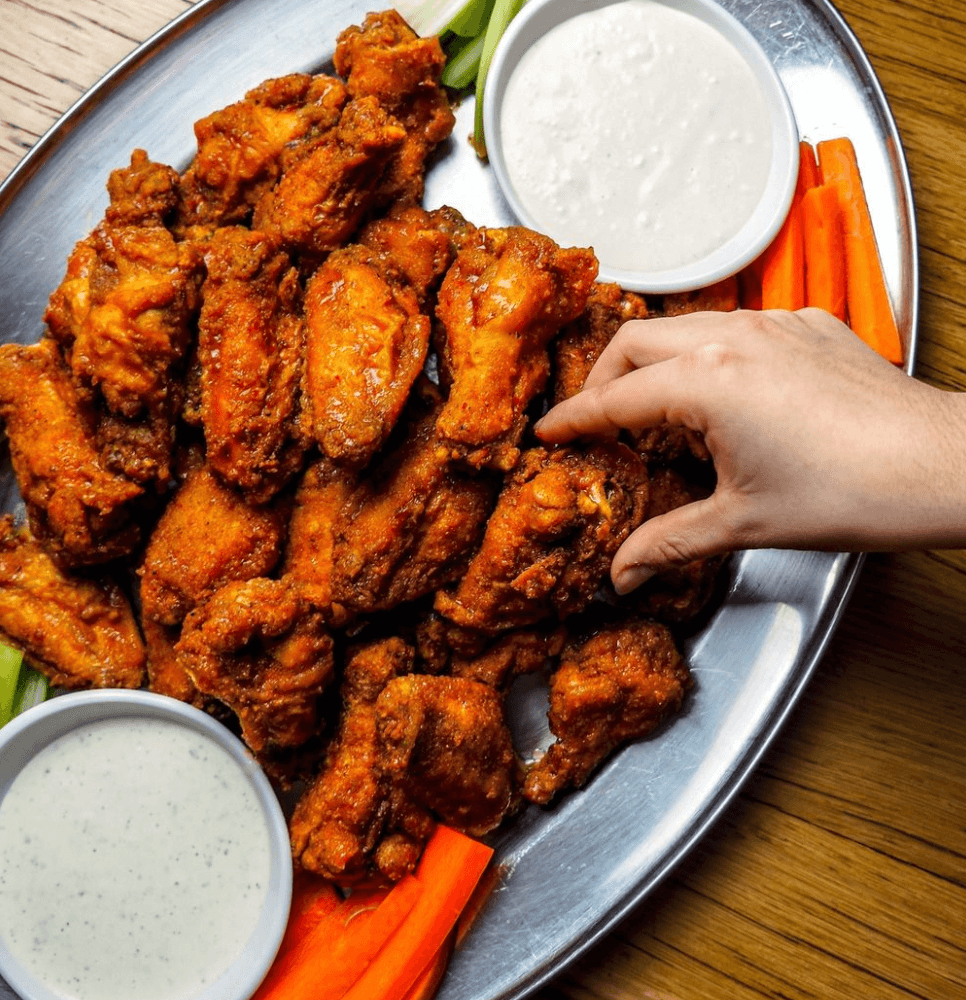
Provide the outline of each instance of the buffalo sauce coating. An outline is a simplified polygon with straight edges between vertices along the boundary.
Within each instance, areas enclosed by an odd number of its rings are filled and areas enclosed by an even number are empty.
[[[772,147],[769,109],[753,72],[731,43],[700,19],[652,0],[625,0],[571,17],[541,36],[524,54],[508,80],[500,119],[501,139],[510,185],[538,228],[559,242],[592,245],[603,268],[654,272],[680,267],[703,259],[737,234],[759,204],[770,170]]]
[[[186,1000],[201,993],[238,958],[256,927],[269,885],[270,844],[267,824],[249,780],[228,753],[205,735],[189,727],[157,719],[123,718],[87,723],[57,739],[30,760],[14,780],[0,804],[0,936],[15,959],[54,992],[87,1000]]]

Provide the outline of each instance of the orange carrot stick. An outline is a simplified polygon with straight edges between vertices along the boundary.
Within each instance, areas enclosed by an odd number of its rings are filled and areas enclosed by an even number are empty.
[[[788,214],[776,238],[763,254],[762,285],[762,309],[777,309],[796,310],[805,307],[804,258],[804,248],[800,198],[794,197]]]
[[[838,195],[843,224],[847,281],[847,307],[850,324],[855,333],[888,360],[896,364],[902,364],[903,350],[887,289],[853,144],[847,137],[821,141],[817,148],[823,182],[834,185]]]
[[[455,931],[450,933],[442,948],[434,955],[429,964],[417,978],[405,995],[404,1000],[432,1000],[438,990],[447,969],[454,947]]]
[[[821,176],[814,147],[804,139],[800,144],[800,153],[798,179],[796,189],[800,198],[807,191],[821,183]]]
[[[424,885],[412,876],[406,876],[389,889],[357,892],[319,922],[284,955],[278,957],[252,1000],[340,1000],[363,975],[380,951],[404,923],[425,890]]]
[[[805,255],[806,305],[825,309],[844,322],[847,316],[846,297],[846,269],[843,230],[837,191],[833,186],[824,184],[809,189],[802,198],[802,213]]]
[[[342,898],[331,882],[321,876],[299,869],[294,873],[291,905],[286,930],[277,955],[277,960],[306,935],[315,925],[341,905]]]
[[[427,844],[416,872],[416,878],[426,889],[404,923],[342,1000],[405,1000],[407,992],[443,945],[491,858],[492,850],[479,842],[443,825],[439,825]]]

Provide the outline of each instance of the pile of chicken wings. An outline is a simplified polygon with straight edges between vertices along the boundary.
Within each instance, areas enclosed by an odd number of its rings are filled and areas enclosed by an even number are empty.
[[[452,209],[423,209],[423,172],[454,124],[438,41],[420,38],[390,10],[341,32],[331,73],[272,79],[196,124],[197,154],[183,174],[138,152],[108,179],[110,203],[99,226],[72,251],[37,344],[0,347],[0,413],[26,516],[0,519],[0,633],[61,688],[145,686],[210,712],[237,730],[281,790],[292,792],[291,839],[296,863],[346,885],[398,878],[412,869],[436,821],[482,836],[527,801],[546,805],[565,788],[578,787],[618,745],[652,731],[679,706],[691,682],[676,636],[709,605],[721,561],[694,563],[620,600],[607,587],[608,566],[619,545],[641,521],[708,492],[714,474],[701,438],[662,426],[636,438],[588,441],[548,450],[532,437],[531,423],[549,404],[578,390],[604,345],[624,320],[709,304],[698,299],[649,300],[597,282],[593,252],[562,247],[526,228],[478,228]],[[507,729],[506,695],[519,674],[543,671],[549,678],[549,723],[557,742],[537,761],[522,762]]]

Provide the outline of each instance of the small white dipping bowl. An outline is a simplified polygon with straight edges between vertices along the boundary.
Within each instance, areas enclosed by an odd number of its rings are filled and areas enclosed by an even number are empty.
[[[659,0],[663,5],[699,19],[732,44],[754,74],[771,116],[772,164],[758,205],[740,230],[724,244],[693,263],[653,272],[616,269],[601,262],[599,280],[614,282],[628,290],[654,294],[692,290],[706,286],[731,275],[759,256],[775,237],[789,210],[797,179],[799,156],[799,136],[791,105],[778,75],[768,56],[748,30],[714,0]],[[535,230],[541,229],[515,192],[507,168],[502,144],[501,125],[502,104],[509,80],[523,55],[537,40],[560,23],[580,14],[606,7],[621,0],[529,0],[507,28],[496,49],[486,79],[483,100],[483,117],[488,159],[509,206],[521,223]],[[584,246],[579,233],[573,233],[573,242]]]
[[[275,956],[286,927],[292,894],[292,869],[287,826],[281,807],[264,773],[238,738],[203,712],[171,698],[143,691],[107,689],[63,694],[25,712],[0,729],[0,804],[24,766],[51,743],[80,727],[106,720],[160,721],[186,727],[209,738],[229,756],[252,791],[265,819],[270,845],[269,885],[256,927],[234,963],[225,972],[192,1000],[248,1000],[264,977]],[[60,1000],[65,995],[53,989],[22,965],[0,938],[0,974],[24,1000]],[[151,865],[151,858],[146,856],[143,863]]]

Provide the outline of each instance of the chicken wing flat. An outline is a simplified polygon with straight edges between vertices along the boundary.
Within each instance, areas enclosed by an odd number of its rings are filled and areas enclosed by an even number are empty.
[[[401,146],[407,134],[400,123],[386,112],[374,98],[361,98],[348,103],[336,127],[295,149],[289,158],[277,184],[260,199],[253,217],[253,227],[269,234],[283,246],[309,260],[316,260],[349,241],[373,206],[380,205],[379,181],[392,157]]]
[[[454,590],[437,592],[434,608],[459,626],[491,634],[510,629],[530,625],[548,617],[564,618],[585,609],[602,583],[617,548],[643,518],[647,502],[647,473],[639,458],[626,445],[610,442],[590,445],[583,449],[568,447],[549,451],[540,447],[524,453],[519,466],[508,479],[489,520],[481,546]]]
[[[360,613],[387,610],[423,596],[461,576],[479,544],[497,493],[497,484],[487,476],[470,476],[453,466],[434,432],[441,401],[428,380],[414,399],[412,421],[398,447],[363,479],[344,515],[334,546],[333,561],[335,594],[338,602]]]
[[[268,576],[280,559],[286,530],[286,510],[277,506],[252,506],[237,492],[224,485],[206,464],[190,474],[166,507],[151,535],[139,570],[141,607],[144,618],[169,626],[179,625],[188,613],[228,582]]]
[[[56,686],[73,689],[114,687],[137,688],[144,682],[145,651],[130,604],[114,581],[75,576],[62,571],[25,529],[17,529],[9,516],[0,517],[0,634],[8,644],[23,650],[30,662]]]
[[[252,499],[263,503],[281,489],[301,467],[305,450],[298,424],[303,342],[297,273],[286,256],[265,235],[239,227],[224,227],[215,232],[204,253],[208,276],[204,286],[204,300],[200,315],[197,359],[200,366],[201,412],[209,464],[227,482],[243,490]]]
[[[739,308],[739,288],[737,276],[731,276],[709,286],[692,291],[666,294],[662,299],[660,314],[666,316],[673,316],[706,311],[733,311]]]
[[[438,298],[437,315],[444,331],[440,348],[442,371],[450,394],[437,429],[455,456],[474,466],[510,470],[519,458],[518,443],[526,425],[526,407],[548,382],[549,370],[548,343],[561,327],[584,312],[597,269],[597,261],[590,250],[561,249],[548,238],[519,227],[479,230],[479,238],[462,250],[442,281]]]
[[[556,739],[543,757],[527,771],[523,792],[525,799],[545,805],[563,789],[582,786],[595,768],[617,747],[650,733],[680,707],[685,693],[691,684],[690,674],[666,626],[643,620],[630,620],[603,628],[586,641],[574,640],[564,648],[558,670],[551,676],[549,722]]]
[[[102,563],[131,552],[139,540],[140,530],[132,518],[134,503],[143,491],[141,487],[104,467],[94,437],[95,414],[88,398],[76,388],[53,340],[45,339],[33,346],[7,345],[0,347],[0,416],[5,424],[12,464],[27,511],[33,536],[67,566]]]
[[[580,392],[591,371],[604,349],[625,322],[649,317],[648,305],[641,296],[622,290],[618,285],[610,283],[597,283],[592,287],[584,313],[565,327],[551,345],[553,368],[552,400],[555,404]]]
[[[175,651],[198,691],[227,705],[239,719],[243,739],[254,752],[301,745],[320,729],[319,698],[333,676],[333,640],[319,614],[310,610],[296,588],[283,581],[259,578],[248,581],[229,583],[188,615]]]
[[[198,146],[197,155],[183,177],[180,188],[180,201],[175,227],[180,236],[193,227],[213,227],[247,222],[258,199],[275,184],[280,173],[282,153],[294,141],[329,130],[336,125],[348,96],[344,84],[333,76],[294,74],[266,81],[246,94],[245,98],[198,121],[194,128]]]
[[[295,494],[282,570],[283,577],[296,582],[305,599],[315,608],[328,615],[332,622],[342,624],[350,617],[347,611],[336,599],[333,577],[333,567],[335,543],[353,509],[353,496],[358,484],[357,476],[323,457],[309,466],[302,477]]]
[[[376,702],[383,689],[394,678],[412,670],[413,650],[401,639],[393,637],[352,648],[347,656],[341,688],[341,717],[320,773],[296,804],[289,826],[294,860],[308,871],[319,873],[345,885],[384,878],[396,881],[413,868],[435,824],[427,811],[411,805],[394,793],[382,765],[383,755],[377,728]]]
[[[368,14],[361,27],[349,27],[339,37],[333,59],[338,73],[347,79],[347,88],[353,98],[373,97],[405,127],[406,135],[401,147],[391,160],[380,185],[379,201],[383,204],[399,201],[419,202],[423,196],[426,161],[433,150],[451,134],[456,120],[445,92],[439,83],[446,59],[437,37],[419,38],[395,10]]]
[[[516,760],[506,722],[502,695],[491,687],[471,679],[408,674],[389,681],[378,697],[375,708],[383,768],[408,799],[426,808],[445,823],[473,835],[481,835],[497,827],[517,802],[515,774]]]
[[[377,255],[362,246],[353,246],[332,253],[308,281],[305,297],[306,348],[303,406],[305,432],[331,459],[354,468],[364,467],[387,439],[403,409],[413,383],[423,367],[429,345],[430,319],[420,312],[418,296],[396,271],[385,268]]]

